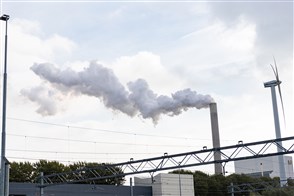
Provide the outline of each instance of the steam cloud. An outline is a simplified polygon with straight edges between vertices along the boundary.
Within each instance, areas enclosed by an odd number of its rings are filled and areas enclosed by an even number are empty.
[[[130,116],[134,116],[139,113],[144,118],[151,118],[155,124],[157,123],[161,114],[166,114],[171,116],[178,115],[189,108],[195,108],[199,109],[207,107],[213,100],[211,96],[198,94],[197,92],[189,89],[180,90],[169,96],[155,94],[149,87],[146,81],[142,79],[139,79],[133,82],[127,83],[128,91],[120,82],[112,70],[94,62],[91,62],[89,66],[82,71],[77,72],[71,69],[62,70],[57,68],[53,65],[48,63],[39,64],[35,64],[31,67],[32,71],[42,79],[50,83],[56,90],[69,92],[74,95],[82,94],[96,97],[103,101],[104,105],[109,108],[120,111]],[[42,90],[37,88],[33,88],[29,90],[22,90],[22,94],[27,97],[33,102],[37,102],[40,106],[37,112],[47,115],[51,115],[56,114],[57,110],[52,102],[49,102],[43,91],[42,94],[44,97],[44,101],[37,92]]]

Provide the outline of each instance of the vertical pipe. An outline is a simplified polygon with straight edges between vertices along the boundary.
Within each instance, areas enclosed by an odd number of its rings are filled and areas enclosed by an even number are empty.
[[[272,100],[273,110],[274,120],[276,136],[277,139],[281,138],[281,133],[279,119],[278,112],[277,101],[276,97],[275,86],[273,86],[275,85],[271,86],[271,90]],[[283,186],[286,184],[286,178],[285,167],[283,157],[283,155],[279,155],[278,158],[279,162],[280,178],[280,185]],[[282,149],[277,146],[277,150],[278,152],[282,152]],[[282,146],[282,142],[280,141],[281,142],[276,142],[281,146]]]
[[[264,177],[263,167],[263,163],[261,161],[260,165],[261,175],[261,177]]]
[[[231,192],[231,196],[234,196],[234,188],[233,183],[230,183]]]
[[[9,176],[10,168],[10,164],[6,159],[5,168],[5,175],[6,173],[5,180],[5,187],[4,192],[5,190],[4,194],[5,196],[9,196]]]
[[[214,160],[217,162],[214,164],[215,170],[215,174],[222,174],[222,167],[221,163],[217,163],[218,160],[221,160],[221,155],[219,150],[220,146],[219,128],[218,124],[218,120],[217,107],[216,103],[211,103],[209,104],[210,108],[210,114],[211,122],[212,136],[213,148],[215,149],[214,156]]]
[[[130,179],[130,195],[133,196],[133,187],[132,176]]]
[[[182,196],[181,182],[181,173],[179,171],[179,195]]]
[[[40,196],[44,196],[44,179],[43,178],[44,174],[42,171],[40,174]]]

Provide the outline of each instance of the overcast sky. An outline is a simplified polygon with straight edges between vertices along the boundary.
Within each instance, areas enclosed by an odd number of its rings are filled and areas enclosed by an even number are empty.
[[[193,99],[214,100],[218,106],[221,146],[235,144],[240,140],[251,142],[275,138],[275,134],[270,89],[263,88],[263,83],[275,79],[270,64],[274,64],[273,55],[277,61],[285,109],[285,125],[282,114],[280,100],[278,100],[281,123],[282,137],[293,136],[293,3],[289,1],[280,2],[276,1],[240,2],[233,1],[171,2],[128,2],[124,1],[102,2],[38,1],[34,2],[1,0],[1,14],[10,14],[8,30],[9,35],[8,56],[7,156],[10,161],[35,161],[39,159],[57,160],[66,163],[78,161],[117,162],[126,161],[130,158],[139,159],[163,155],[166,151],[170,154],[198,150],[205,145],[212,148],[209,111],[204,103],[199,109],[192,107],[173,108],[162,114],[166,109],[158,106],[166,101],[179,107],[180,93],[189,93]],[[4,35],[4,23],[1,22],[1,59],[3,59]],[[213,173],[212,166],[207,166],[202,171]],[[233,165],[228,165],[227,170],[234,173]],[[1,68],[3,74],[3,60],[1,60]]]

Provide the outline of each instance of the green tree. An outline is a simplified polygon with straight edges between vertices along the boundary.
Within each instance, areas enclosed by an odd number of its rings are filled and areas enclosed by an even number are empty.
[[[244,174],[232,174],[226,177],[226,178],[229,183],[237,184],[250,183],[254,183],[258,181],[257,178],[254,178]]]
[[[290,179],[290,177],[287,181],[288,186],[293,187],[294,187],[294,179]]]
[[[194,182],[194,188],[195,196],[206,196],[208,195],[208,191],[209,185],[208,186],[209,180],[209,175],[203,172],[199,171],[195,171],[193,174]]]
[[[123,174],[123,172],[120,168],[116,167],[112,167],[110,171],[106,166],[105,168],[105,164],[100,163],[96,163],[78,162],[71,165],[69,165],[70,170],[73,171],[90,168],[92,169],[95,168],[95,172],[99,174],[101,176],[108,176],[112,175],[114,171],[119,174]],[[114,185],[122,185],[125,181],[124,175],[120,177],[112,178],[108,178],[96,180],[92,180],[89,182],[79,182],[84,184],[87,183],[103,184]],[[92,172],[86,170],[80,173],[79,173],[82,177],[87,178],[89,178],[94,177]]]
[[[292,187],[284,187],[286,188],[281,188],[269,190],[267,190],[263,192],[262,191],[262,195],[267,196],[293,196],[294,194],[294,188]]]
[[[177,174],[193,174],[193,172],[189,170],[179,169],[181,170],[175,170],[171,172],[168,173]]]
[[[61,173],[69,171],[69,168],[63,164],[56,161],[53,161],[41,160],[33,164],[34,168],[34,177],[38,182],[39,180],[38,178],[40,175],[42,171],[44,176],[47,175]]]
[[[21,163],[16,162],[12,162],[10,165],[10,176],[9,180],[12,182],[33,182],[34,180],[34,169],[33,165],[29,162],[19,162]]]
[[[23,162],[17,163],[19,162],[12,162],[10,166],[11,166],[10,173],[10,182],[34,182],[39,178],[41,171],[45,175],[55,174],[60,173],[68,173],[67,178],[69,180],[74,179],[74,178],[70,171],[72,171],[90,168],[96,168],[95,171],[101,176],[108,176],[114,174],[111,172],[115,172],[123,175],[123,172],[119,167],[111,168],[111,171],[104,166],[104,164],[98,163],[93,163],[79,162],[68,165],[68,166],[58,162],[54,161],[41,160],[35,163]],[[79,182],[85,184],[94,183],[99,184],[118,185],[122,185],[125,181],[124,176],[114,178],[107,178],[98,180],[94,180],[83,182]],[[82,178],[86,178],[93,177],[93,173],[86,170],[82,170],[79,174]]]
[[[33,164],[33,165],[35,169],[35,175],[40,175],[40,174],[42,171],[44,175],[48,175],[52,174],[61,173],[68,171],[69,171],[69,168],[63,164],[56,161],[54,161],[40,160],[40,161]]]
[[[218,175],[213,175],[209,177],[208,182],[208,195],[211,196],[220,196],[227,195],[227,185],[228,187],[225,176],[224,176],[220,174],[216,174]]]
[[[271,178],[267,177],[255,178],[248,176],[244,174],[232,174],[228,176],[218,175],[209,175],[201,171],[197,171],[193,172],[189,170],[180,170],[176,170],[169,173],[193,174],[194,182],[194,186],[195,196],[223,196],[228,195],[228,188],[232,182],[235,185],[250,184],[251,187],[258,189],[264,188],[264,183],[269,185],[273,187],[279,187],[279,178]],[[252,192],[234,193],[235,196],[245,196],[261,194],[262,190],[257,193]],[[283,189],[281,193],[283,193],[287,190]],[[289,184],[293,183],[289,180]]]

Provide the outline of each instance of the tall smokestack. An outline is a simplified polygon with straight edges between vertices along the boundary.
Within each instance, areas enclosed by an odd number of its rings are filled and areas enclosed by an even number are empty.
[[[218,120],[217,107],[216,103],[210,103],[209,105],[210,109],[210,113],[211,123],[212,134],[213,148],[220,148],[219,128],[218,124]],[[222,167],[221,163],[216,163],[214,164],[215,170],[215,174],[222,174]],[[221,160],[221,155],[219,150],[218,150],[214,152],[214,160],[217,161],[217,160]]]

